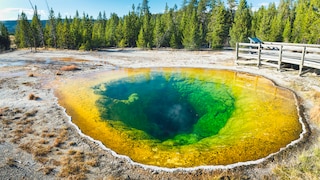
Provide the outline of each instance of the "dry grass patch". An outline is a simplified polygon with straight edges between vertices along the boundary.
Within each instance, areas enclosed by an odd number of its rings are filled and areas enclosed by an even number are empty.
[[[62,71],[71,71],[82,70],[75,65],[67,65],[69,66],[64,66],[59,69]]]
[[[34,119],[23,119],[21,120],[15,124],[19,125],[33,125],[33,123]]]
[[[85,179],[86,177],[86,173],[90,172],[89,171],[88,168],[89,166],[94,167],[98,167],[98,160],[89,154],[85,154],[84,152],[77,150],[69,150],[67,156],[63,157],[61,161],[60,160],[61,164],[62,167],[59,174],[59,177],[67,177],[73,179],[73,178],[78,179]]]
[[[25,124],[30,123],[32,126],[34,119],[30,118],[31,117],[37,116],[35,115],[39,112],[36,110],[31,110],[27,112],[23,115],[22,119],[26,120],[26,122],[24,123],[20,122],[23,124]]]
[[[6,112],[9,110],[9,107],[4,107],[6,108],[0,108],[0,116],[3,116],[5,113]]]
[[[16,165],[16,161],[12,158],[7,158],[6,160],[6,164],[11,167],[15,167]]]
[[[310,115],[311,121],[318,125],[319,127],[320,125],[320,92],[315,92],[312,97],[315,103],[314,107],[310,110]]]
[[[67,154],[69,155],[73,155],[77,153],[77,151],[75,150],[69,150]]]
[[[9,141],[15,144],[19,144],[21,139],[22,138],[16,137],[15,137]]]
[[[60,151],[57,151],[56,155],[64,155],[64,152]]]
[[[14,130],[13,133],[17,136],[21,135],[22,134],[23,134],[22,128],[20,126],[19,129]]]
[[[25,133],[19,128],[19,129],[14,130],[13,133],[14,135],[12,140],[11,138],[11,142],[16,144],[19,143],[22,138],[26,137]]]
[[[48,133],[42,133],[41,136],[43,138],[51,138],[56,137],[56,134],[52,132]]]
[[[73,160],[79,162],[84,162],[84,160],[85,156],[83,152],[79,151],[75,151],[77,152],[73,155]]]
[[[45,164],[50,161],[49,160],[47,157],[35,157],[35,160],[43,164]]]
[[[33,152],[32,151],[32,147],[33,145],[32,144],[27,142],[27,143],[20,144],[19,147],[21,149],[29,153]]]
[[[39,171],[41,171],[45,174],[43,175],[48,175],[52,173],[55,168],[54,167],[46,166],[39,169]]]
[[[282,165],[278,165],[273,171],[277,176],[280,179],[306,179],[313,180],[319,179],[320,175],[320,148],[319,146],[320,142],[320,138],[319,138],[317,143],[313,147],[308,150],[304,150],[299,156],[293,159],[293,161],[287,162],[288,163]]]
[[[40,144],[49,144],[49,141],[45,139],[41,139],[37,142]]]
[[[320,92],[315,92],[313,96],[314,99],[316,100],[320,100]]]
[[[34,85],[33,83],[29,82],[23,82],[22,84],[26,86],[29,86],[30,87]]]
[[[28,126],[24,128],[23,133],[26,134],[33,134],[34,132],[34,131],[31,126]]]
[[[42,157],[46,157],[52,150],[50,146],[45,146],[37,143],[29,142],[25,142],[27,143],[20,144],[19,147],[20,148],[25,151],[31,154],[35,157],[35,159],[39,161],[44,162],[44,161],[45,160],[41,159]],[[45,161],[47,162],[48,160],[47,158]]]
[[[51,159],[50,162],[51,160],[52,165],[56,166],[60,166],[61,164],[61,162],[55,159]]]
[[[99,165],[99,161],[96,159],[89,159],[91,160],[87,160],[86,163],[88,165],[92,167],[98,167]]]
[[[42,132],[44,133],[48,133],[49,131],[49,129],[47,127],[43,129]]]
[[[71,157],[66,157],[62,160],[61,164],[62,166],[61,170],[59,174],[59,177],[69,177],[69,179],[72,175],[72,177],[77,179],[79,178],[81,179],[86,178],[85,173],[89,172],[84,162],[82,161],[77,161],[80,159],[76,158],[75,160],[74,156]],[[78,154],[77,152],[75,156]]]
[[[39,100],[41,98],[37,96],[35,96],[35,95],[31,93],[30,95],[29,93],[28,99],[31,100]]]
[[[51,151],[51,147],[47,146],[38,145],[33,148],[32,149],[32,154],[37,157],[40,156],[44,156],[48,155]]]
[[[17,114],[22,113],[22,110],[18,108],[16,108],[12,110],[13,115],[14,114]],[[11,110],[9,109],[8,109],[9,111]]]
[[[63,141],[62,139],[58,137],[58,138],[55,139],[53,143],[53,147],[60,147],[62,145]]]
[[[311,121],[312,121],[319,126],[320,126],[320,105],[315,105],[310,111],[310,115]]]
[[[58,136],[54,141],[53,146],[56,147],[61,147],[61,146],[67,139],[68,128],[66,127],[62,127],[62,129],[60,129],[60,132]]]
[[[73,142],[69,142],[69,146],[76,146],[77,144],[78,143],[71,141]]]
[[[59,137],[61,136],[57,137],[54,141],[52,146],[55,147],[63,148],[62,147],[62,146],[64,143],[66,139],[63,137]]]
[[[1,121],[3,125],[7,126],[11,124],[12,124],[13,121],[8,119],[5,119]]]

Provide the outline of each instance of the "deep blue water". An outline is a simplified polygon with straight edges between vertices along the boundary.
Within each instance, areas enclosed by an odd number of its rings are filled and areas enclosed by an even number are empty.
[[[150,76],[141,76],[125,78],[113,82],[103,83],[93,87],[95,93],[101,95],[100,99],[96,102],[101,114],[102,119],[107,120],[114,127],[119,126],[120,120],[126,127],[117,127],[117,129],[129,129],[133,128],[141,130],[152,136],[152,137],[161,141],[174,138],[180,144],[189,144],[201,139],[218,133],[220,129],[224,126],[234,109],[234,99],[230,93],[228,87],[221,84],[205,82],[198,79],[189,79],[184,77],[180,74],[174,74],[170,77],[160,73],[151,73]]]

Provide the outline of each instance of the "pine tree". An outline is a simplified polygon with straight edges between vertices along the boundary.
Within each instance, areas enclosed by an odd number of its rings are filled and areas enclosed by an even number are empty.
[[[71,45],[71,49],[79,49],[80,46],[82,42],[81,33],[80,29],[81,19],[80,19],[78,11],[76,11],[76,14],[73,19],[71,24],[70,25],[70,37]]]
[[[106,30],[106,18],[105,20],[101,13],[100,11],[96,21],[93,23],[92,36],[92,44],[93,48],[98,48],[107,46],[106,45],[106,36],[105,38]]]
[[[173,9],[169,9],[168,5],[166,4],[165,8],[165,12],[164,13],[161,17],[161,21],[163,26],[163,32],[164,32],[162,40],[162,46],[165,47],[170,47],[170,39],[173,32],[174,24],[173,16],[172,14],[174,10]]]
[[[72,42],[70,30],[70,21],[67,16],[66,16],[62,23],[61,22],[61,27],[59,29],[59,33],[62,33],[59,36],[59,48],[68,49],[72,48]]]
[[[147,48],[148,46],[147,33],[148,33],[146,29],[144,29],[148,26],[145,23],[144,24],[141,28],[139,32],[138,39],[136,43],[137,43],[137,47],[142,48]],[[149,18],[145,18],[143,19],[147,19]],[[147,21],[149,20],[144,20]]]
[[[209,1],[210,0],[200,0],[198,4],[197,11],[197,16],[199,23],[199,27],[200,45],[204,45],[207,44],[206,39],[207,34],[208,30],[208,28],[209,16],[207,12],[207,8]]]
[[[48,26],[46,26],[48,35],[47,40],[47,44],[50,48],[51,47],[57,48],[57,29],[56,31],[57,25],[56,20],[53,9],[51,8],[50,12],[49,13],[49,19],[47,23]]]
[[[91,16],[89,19],[89,15],[84,13],[81,22],[80,30],[81,32],[82,42],[80,47],[78,48],[81,50],[92,50],[92,33],[93,23],[93,19]]]
[[[187,49],[192,50],[200,48],[200,34],[200,27],[198,19],[197,10],[197,0],[191,0],[187,6],[180,12],[181,16],[179,28],[181,34],[177,34],[173,37],[177,39],[178,41],[180,37],[183,47]]]
[[[271,33],[272,22],[274,27],[272,28],[277,28],[277,22],[276,15],[277,13],[275,3],[270,3],[267,9],[261,8],[263,15],[259,25],[258,26],[258,31],[257,36],[263,40],[266,41],[274,41],[275,35],[273,35],[274,37],[273,39]],[[274,29],[274,31],[277,30],[275,29]],[[273,33],[275,34],[277,33]]]
[[[4,25],[4,24],[0,22],[0,51],[6,50],[10,49],[10,42],[11,44],[8,30]]]
[[[281,41],[282,39],[280,30],[283,31],[282,28],[282,18],[277,10],[275,3],[271,3],[269,6],[267,15],[268,15],[270,19],[266,19],[269,20],[269,26],[268,24],[269,31],[267,35],[267,41]]]
[[[218,2],[216,6],[214,6],[211,17],[209,25],[209,30],[207,39],[211,45],[211,48],[215,49],[218,48],[222,48],[224,44],[228,37],[227,12],[227,11],[222,1],[220,0],[218,0]]]
[[[123,42],[124,43],[121,43],[126,45],[124,46],[135,47],[137,46],[136,41],[137,43],[138,36],[140,31],[141,23],[139,19],[138,12],[135,11],[135,7],[136,6],[132,5],[132,11],[129,12],[129,15],[126,15],[124,18],[123,24],[122,24]]]
[[[39,27],[38,22],[40,21],[37,16],[35,12],[30,25],[32,37],[31,35],[32,41],[31,45],[32,43],[32,45],[35,49],[36,52],[36,48],[40,46],[40,39],[38,25]]]
[[[238,42],[248,42],[248,37],[250,36],[251,22],[251,17],[249,8],[246,0],[240,0],[240,1],[239,5],[235,14],[234,22],[230,30],[230,38],[231,36],[230,42],[231,46],[236,46],[234,45]]]
[[[116,31],[117,46],[120,47],[125,47],[129,44],[127,44],[128,42],[129,41],[125,38],[123,28],[124,30],[124,24],[125,20],[121,19],[119,19],[119,22],[117,26]]]
[[[182,47],[182,31],[180,27],[181,21],[179,18],[177,11],[176,13],[176,8],[169,10],[169,18],[171,22],[169,23],[171,24],[170,31],[171,33],[169,43],[171,48],[177,49]]]
[[[38,47],[43,47],[45,46],[44,39],[44,34],[42,25],[40,20],[40,16],[38,15],[37,6],[35,6],[34,11],[33,17],[31,23],[31,27],[33,43],[33,47],[37,48]]]
[[[110,18],[107,22],[105,30],[105,34],[106,44],[108,47],[115,47],[117,43],[116,42],[117,39],[116,36],[117,27],[119,22],[119,17],[114,13],[112,13]]]
[[[237,1],[235,0],[227,0],[228,8],[227,7],[228,15],[228,24],[230,29],[232,26],[233,21],[234,23],[235,14],[237,5]]]
[[[278,16],[280,16],[283,22],[282,21],[283,27],[283,29],[286,23],[286,20],[289,18],[293,18],[291,17],[292,7],[292,0],[280,0],[279,6],[278,9]]]
[[[277,42],[281,42],[282,40],[282,31],[283,33],[282,26],[282,22],[280,17],[278,16],[277,16],[273,18],[271,22],[270,33],[268,40],[268,41]]]
[[[261,21],[265,12],[265,7],[263,6],[261,6],[257,11],[253,12],[251,26],[251,32],[252,36],[253,36],[261,38],[262,37],[259,37],[259,29]]]
[[[154,37],[153,43],[156,47],[157,48],[161,48],[159,47],[163,46],[164,38],[165,38],[164,23],[162,21],[161,15],[157,15],[156,17],[156,21],[153,33],[153,37]]]
[[[310,25],[309,23],[310,29],[309,27],[310,31],[309,39],[308,43],[319,44],[320,44],[320,2],[317,0],[311,0],[309,8],[310,16]]]
[[[24,48],[31,47],[32,39],[31,29],[30,24],[25,13],[23,11],[20,16],[19,14],[18,21],[15,34],[15,42],[18,48]]]
[[[62,48],[66,45],[64,45],[65,39],[66,38],[63,33],[63,25],[62,18],[60,13],[58,13],[58,16],[56,20],[56,33],[57,31],[56,38],[57,48]]]
[[[293,24],[292,37],[294,42],[297,43],[307,43],[307,39],[304,37],[306,30],[307,26],[306,22],[306,18],[307,14],[306,13],[308,9],[307,6],[308,3],[306,2],[309,0],[298,0],[296,7],[295,14],[295,19]]]
[[[183,32],[183,39],[182,41],[184,48],[191,50],[195,50],[200,48],[200,38],[199,27],[196,10],[194,9],[193,8],[190,21],[188,21]]]
[[[236,0],[227,0],[227,3],[229,7],[229,9],[235,12],[235,11],[237,4]],[[240,3],[241,5],[241,2]]]
[[[152,48],[153,39],[152,36],[152,25],[150,19],[151,21],[151,15],[149,11],[148,0],[143,0],[141,11],[143,22],[138,36],[137,45],[140,48]]]
[[[291,32],[292,28],[291,24],[292,24],[291,20],[288,18],[286,21],[285,27],[282,35],[284,43],[285,42],[291,42]]]

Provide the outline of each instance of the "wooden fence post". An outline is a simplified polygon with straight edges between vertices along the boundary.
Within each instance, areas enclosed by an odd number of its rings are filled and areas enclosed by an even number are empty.
[[[299,75],[303,74],[302,73],[304,63],[306,50],[306,46],[304,46],[302,50],[302,55],[300,64],[299,69]]]
[[[239,56],[239,43],[237,41],[236,46],[236,63],[238,66],[237,60],[238,62]]]
[[[278,71],[280,71],[282,62],[282,57],[283,49],[283,45],[281,45],[279,51],[279,56],[278,67]]]
[[[259,44],[258,49],[258,61],[257,66],[259,67],[261,64],[261,44]]]

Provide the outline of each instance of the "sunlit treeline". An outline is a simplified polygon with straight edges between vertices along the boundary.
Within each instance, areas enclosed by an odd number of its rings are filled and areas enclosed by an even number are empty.
[[[248,4],[246,0],[241,0],[237,3],[236,0],[229,0],[225,3],[221,0],[184,0],[180,9],[176,6],[171,8],[166,5],[164,13],[158,14],[151,14],[149,10],[148,0],[144,0],[136,8],[134,4],[126,16],[120,17],[114,12],[109,17],[104,13],[99,13],[99,17],[95,18],[84,13],[80,16],[78,12],[72,17],[61,17],[59,12],[57,16],[52,8],[49,15],[46,25],[42,27],[36,7],[32,20],[28,21],[26,14],[23,11],[18,17],[18,21],[15,36],[15,42],[19,48],[30,47],[51,47],[55,48],[88,50],[107,47],[128,47],[151,48],[167,47],[176,48],[195,49],[204,48],[221,48],[225,46],[234,46],[236,42],[246,42],[250,36],[256,36],[265,41],[271,41],[305,43],[320,43],[320,1],[316,0],[280,0],[278,7],[275,3],[270,3],[268,7],[262,6],[255,12]]]

